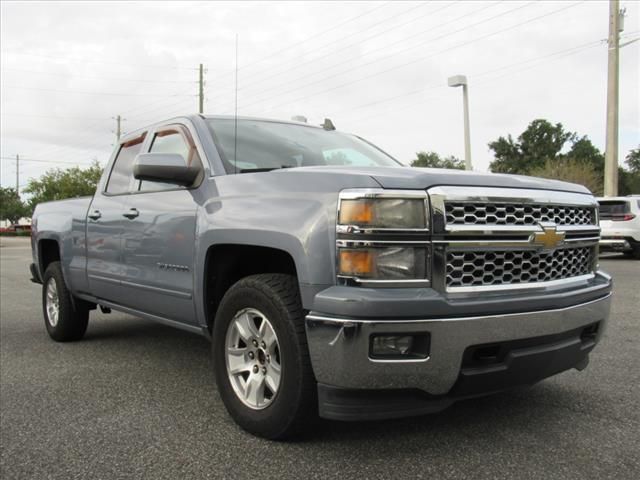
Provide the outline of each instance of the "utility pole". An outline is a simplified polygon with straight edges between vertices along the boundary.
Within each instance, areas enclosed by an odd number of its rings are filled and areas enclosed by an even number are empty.
[[[121,116],[119,115],[117,115],[116,120],[116,136],[118,141],[120,140],[121,134]]]
[[[203,64],[199,64],[199,113],[201,114],[203,113],[204,103],[204,68]]]
[[[19,184],[20,186],[19,179],[19,154],[16,154],[16,193],[19,197]]]
[[[606,135],[605,160],[604,191],[604,196],[616,196],[618,192],[618,118],[619,96],[619,44],[621,20],[625,13],[619,10],[619,0],[609,0],[609,34],[607,43],[608,47],[608,65],[607,98]]]
[[[119,143],[119,141],[122,135],[122,122],[126,120],[126,119],[121,117],[121,115],[117,115],[116,117],[112,117],[112,119],[116,121],[116,128],[114,134],[115,132],[116,138],[116,143]]]

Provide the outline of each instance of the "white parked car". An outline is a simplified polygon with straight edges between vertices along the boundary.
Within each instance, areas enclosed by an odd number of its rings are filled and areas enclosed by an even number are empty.
[[[635,196],[598,198],[601,232],[600,251],[612,251],[623,252],[631,256],[636,259],[640,259],[640,196]]]

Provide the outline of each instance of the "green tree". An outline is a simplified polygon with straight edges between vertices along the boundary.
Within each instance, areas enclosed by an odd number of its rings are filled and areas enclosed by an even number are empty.
[[[628,170],[619,169],[619,192],[621,195],[630,194],[640,194],[640,145],[635,149],[631,150],[626,157],[626,162]]]
[[[603,187],[602,176],[591,162],[578,159],[565,158],[558,160],[547,160],[544,166],[530,171],[530,175],[538,177],[565,181],[582,185],[589,189],[595,195],[602,195]]]
[[[579,143],[579,147],[585,147],[585,138],[576,141],[576,134],[565,130],[564,126],[560,123],[553,124],[543,119],[536,119],[529,124],[527,128],[515,141],[511,135],[500,137],[495,141],[488,144],[489,148],[493,150],[495,159],[490,165],[491,171],[503,173],[526,174],[535,169],[543,168],[548,160],[554,160],[560,155],[567,142],[571,141],[574,145]]]
[[[597,147],[594,146],[590,139],[586,136],[581,137],[574,140],[568,153],[564,157],[588,163],[592,165],[596,171],[600,172],[603,176],[604,172],[604,156]]]
[[[416,154],[417,158],[410,163],[412,167],[444,168],[451,169],[458,169],[465,170],[465,162],[453,156],[444,157],[440,157],[440,155],[435,152],[425,152],[423,151]]]
[[[626,157],[626,162],[631,173],[640,175],[640,145],[635,149],[630,150],[630,151]]]
[[[11,188],[6,188],[0,187],[0,220],[7,220],[12,223],[16,223],[21,218],[28,215],[28,210],[24,203],[23,203],[15,189]]]
[[[30,194],[29,206],[32,212],[38,203],[76,197],[93,195],[102,174],[103,168],[95,161],[89,168],[83,169],[75,167],[64,170],[59,169],[49,170],[37,180],[31,179],[23,192]]]

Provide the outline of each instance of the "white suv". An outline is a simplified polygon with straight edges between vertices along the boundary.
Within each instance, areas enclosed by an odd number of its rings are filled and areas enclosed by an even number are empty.
[[[623,252],[631,256],[636,259],[640,259],[640,196],[629,196],[627,197],[614,197],[598,198],[599,206],[599,214],[601,230],[600,251],[614,251]]]

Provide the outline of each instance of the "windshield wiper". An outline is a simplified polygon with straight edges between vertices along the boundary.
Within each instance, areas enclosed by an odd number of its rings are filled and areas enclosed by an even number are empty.
[[[275,170],[290,168],[294,168],[292,167],[294,166],[284,165],[280,167],[257,168],[243,169],[239,169],[238,172],[241,173],[252,173],[263,172],[267,172]]]

